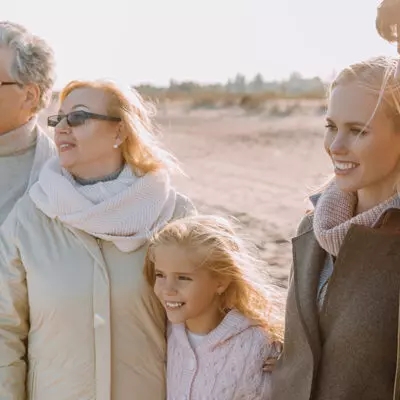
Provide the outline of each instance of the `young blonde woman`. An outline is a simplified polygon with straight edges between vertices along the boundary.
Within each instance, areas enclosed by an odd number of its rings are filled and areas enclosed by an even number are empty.
[[[0,231],[0,398],[14,399],[67,400],[74,399],[131,400],[165,399],[165,316],[152,291],[143,277],[143,265],[147,248],[146,243],[151,234],[171,220],[194,212],[191,203],[175,191],[170,182],[170,171],[177,166],[173,157],[159,145],[154,136],[149,110],[135,91],[125,91],[114,83],[101,81],[85,82],[74,81],[61,92],[61,106],[58,114],[48,118],[48,124],[55,128],[55,141],[59,154],[44,166],[38,181],[16,206]]]
[[[216,216],[195,216],[171,222],[154,237],[149,248],[145,270],[147,279],[166,311],[169,321],[167,367],[167,400],[191,399],[246,400],[270,399],[270,372],[262,371],[265,360],[276,357],[282,332],[280,321],[282,311],[258,264],[227,220]]]
[[[331,160],[335,176],[321,192],[311,198],[314,208],[301,222],[293,242],[293,262],[288,293],[284,350],[272,374],[272,396],[274,400],[355,400],[390,400],[399,398],[400,348],[398,344],[399,330],[400,256],[400,199],[398,193],[400,178],[400,83],[395,77],[398,60],[388,57],[378,57],[349,66],[340,73],[331,86],[326,119],[325,149]]]

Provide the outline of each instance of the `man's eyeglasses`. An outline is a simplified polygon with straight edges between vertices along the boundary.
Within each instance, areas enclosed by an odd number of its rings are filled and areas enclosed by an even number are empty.
[[[49,116],[47,120],[48,127],[55,127],[66,117],[67,124],[71,127],[76,127],[82,125],[89,119],[101,120],[108,121],[113,121],[117,122],[122,120],[120,119],[122,118],[87,112],[82,110],[81,110],[77,111],[74,111],[64,115],[64,114]]]
[[[14,81],[0,81],[0,88],[1,86],[14,85],[19,85],[19,83]]]

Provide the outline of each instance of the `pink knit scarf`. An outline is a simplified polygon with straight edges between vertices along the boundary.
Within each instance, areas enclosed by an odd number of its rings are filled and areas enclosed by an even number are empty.
[[[383,213],[385,211],[390,208],[400,208],[400,198],[397,194],[369,210],[354,216],[355,210],[357,203],[357,197],[355,193],[342,192],[337,186],[334,180],[325,190],[319,199],[314,212],[314,221],[313,223],[314,233],[321,247],[333,256],[337,256],[343,241],[351,225],[355,224],[372,227]]]

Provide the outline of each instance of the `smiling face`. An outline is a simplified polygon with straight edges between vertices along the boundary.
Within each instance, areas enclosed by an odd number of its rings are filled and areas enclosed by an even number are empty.
[[[54,138],[59,154],[60,164],[73,175],[85,179],[99,178],[111,174],[119,169],[123,163],[123,159],[121,149],[113,146],[121,144],[122,139],[121,126],[119,122],[88,119],[80,126],[72,127],[68,125],[66,118],[63,118],[55,128],[55,133]],[[108,115],[108,105],[110,100],[109,95],[100,89],[88,88],[78,88],[71,91],[66,97],[62,103],[59,112],[60,115],[66,115],[71,112],[79,110],[104,115]]]
[[[188,255],[188,251],[179,246],[171,245],[160,245],[155,248],[154,255],[154,261],[156,280],[155,282],[154,291],[166,310],[169,321],[173,323],[185,323],[188,330],[195,333],[206,334],[217,327],[223,317],[219,305],[219,295],[226,289],[227,285],[215,277],[206,268],[197,268]]]
[[[385,112],[384,108],[380,106],[374,116],[374,112],[378,100],[377,96],[354,83],[335,86],[331,94],[327,112],[327,119],[325,139],[325,148],[333,163],[337,186],[345,192],[357,192],[358,198],[369,205],[369,207],[376,205],[392,196],[399,178],[400,144],[400,132],[396,131],[394,123]]]

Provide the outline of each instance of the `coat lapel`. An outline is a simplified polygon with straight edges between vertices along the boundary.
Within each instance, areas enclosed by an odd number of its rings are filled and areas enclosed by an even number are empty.
[[[294,284],[297,307],[313,353],[315,362],[317,362],[321,349],[321,342],[319,330],[317,300],[317,292],[320,272],[326,258],[326,253],[319,245],[312,230],[293,239],[293,252],[294,268],[293,272]]]
[[[388,209],[375,224],[375,228],[384,230],[388,230],[396,234],[400,233],[400,209]],[[400,400],[400,305],[399,307],[398,327],[397,332],[397,356],[395,380],[394,389],[393,400]],[[393,252],[398,252],[398,249],[394,249]],[[399,294],[399,306],[400,304],[400,292]]]

